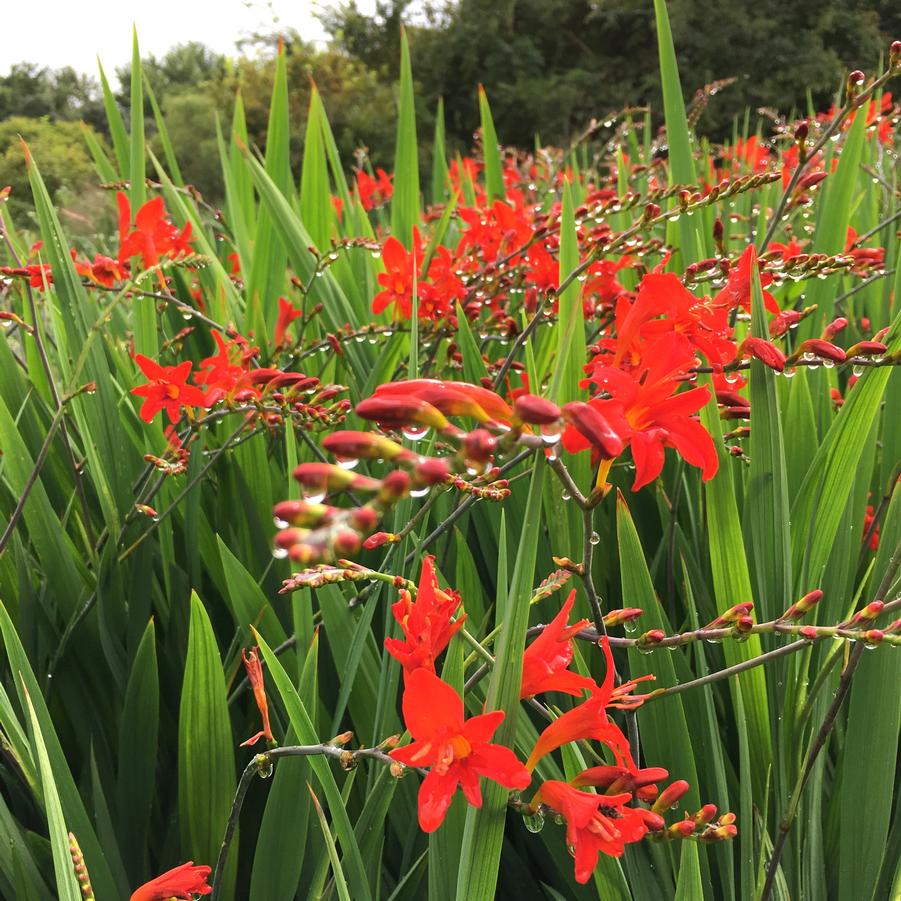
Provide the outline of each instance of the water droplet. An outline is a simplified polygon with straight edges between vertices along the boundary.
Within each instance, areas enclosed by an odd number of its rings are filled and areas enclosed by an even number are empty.
[[[644,655],[649,655],[653,653],[653,648],[647,645],[637,644],[636,648],[638,652]]]
[[[567,501],[571,500],[572,496],[567,490],[564,490],[561,494],[561,498],[563,501]]]
[[[277,547],[272,550],[272,556],[276,559],[285,559],[288,555],[288,550],[285,548]]]
[[[637,619],[627,619],[623,624],[624,630],[628,633],[635,633],[638,629],[638,624]]]
[[[782,374],[786,379],[790,379],[794,377],[796,373],[796,369],[792,368],[784,370]]]
[[[540,812],[532,815],[525,815],[522,819],[527,830],[532,833],[538,833],[543,829],[545,822],[545,818]]]
[[[401,430],[403,437],[412,442],[417,442],[423,439],[429,432],[429,427],[423,427],[407,426]]]
[[[302,492],[304,499],[311,504],[319,504],[325,499],[326,491],[321,488],[304,488]]]
[[[827,359],[823,359],[823,366],[828,369],[832,369],[836,365],[834,361]]]
[[[273,517],[274,526],[278,529],[285,529],[289,527],[289,523],[286,521],[278,517]]]
[[[257,775],[262,779],[268,779],[272,776],[274,768],[271,760],[268,756],[260,755],[259,754],[257,762]]]
[[[357,458],[336,456],[335,460],[338,466],[346,470],[352,470],[359,464],[359,460]]]
[[[423,497],[428,494],[430,490],[430,485],[422,488],[410,490],[410,496],[416,498]]]
[[[852,374],[858,378],[864,374],[865,368],[860,365],[854,365],[852,368]]]
[[[190,321],[193,317],[193,312],[189,310],[182,308],[181,318],[186,321]]]
[[[594,546],[598,545],[600,541],[600,535],[596,532],[592,532],[589,539],[590,545]]]

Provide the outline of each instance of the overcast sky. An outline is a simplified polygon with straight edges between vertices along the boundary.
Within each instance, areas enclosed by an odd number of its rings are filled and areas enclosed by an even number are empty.
[[[232,54],[236,38],[262,28],[272,31],[274,19],[284,28],[295,28],[305,40],[323,40],[324,34],[313,13],[324,4],[315,0],[148,0],[8,0],[0,0],[0,74],[7,74],[13,64],[26,61],[54,68],[71,66],[80,72],[96,75],[98,54],[109,77],[113,77],[114,69],[130,60],[132,23],[136,24],[142,53],[160,56],[175,44],[198,40],[223,53]],[[360,10],[371,10],[374,4],[371,0],[357,0]]]

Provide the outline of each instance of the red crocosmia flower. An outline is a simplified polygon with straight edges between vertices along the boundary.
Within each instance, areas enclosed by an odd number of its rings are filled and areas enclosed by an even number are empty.
[[[296,309],[285,297],[279,297],[278,301],[279,307],[279,313],[274,332],[274,340],[276,348],[280,348],[284,345],[286,338],[286,331],[292,322],[302,316],[302,311]]]
[[[422,260],[421,240],[418,229],[414,229],[414,251],[408,252],[400,241],[393,236],[387,238],[382,251],[382,261],[387,271],[378,275],[377,279],[383,290],[374,296],[372,302],[372,313],[379,314],[391,304],[395,304],[394,314],[396,318],[410,319],[412,315],[412,300],[414,289],[414,280],[418,278],[418,273]]]
[[[622,856],[626,844],[640,841],[647,833],[650,825],[657,829],[662,827],[662,818],[646,809],[626,806],[633,796],[627,792],[611,795],[603,795],[578,790],[566,782],[550,780],[543,783],[539,791],[540,801],[563,816],[567,825],[567,843],[572,849],[575,862],[575,880],[582,884],[589,881],[601,853],[614,857]]]
[[[131,231],[131,209],[127,196],[119,191],[117,198],[119,209],[119,230],[120,246],[118,258],[120,265],[125,266],[132,257],[140,256],[145,269],[157,265],[162,257],[176,258],[191,252],[190,240],[192,227],[189,220],[180,232],[166,217],[163,197],[157,197],[145,203],[135,214],[134,229]]]
[[[405,724],[413,739],[411,744],[391,751],[389,756],[407,765],[430,768],[420,787],[418,798],[418,818],[422,830],[429,833],[441,826],[457,786],[461,787],[468,802],[475,807],[481,807],[482,799],[479,779],[482,775],[510,789],[525,789],[531,781],[530,774],[509,748],[488,742],[505,716],[503,711],[493,711],[464,720],[463,701],[457,693],[428,669],[417,669],[406,680],[402,705]]]
[[[567,626],[568,617],[574,603],[576,593],[573,589],[559,612],[545,629],[527,648],[524,655],[520,697],[524,699],[547,691],[557,691],[577,696],[584,690],[596,689],[595,680],[568,670],[573,657],[572,637],[589,623],[586,619]]]
[[[631,771],[636,768],[630,752],[628,741],[617,725],[609,719],[606,713],[607,707],[634,709],[642,704],[642,697],[631,695],[632,689],[640,682],[653,679],[653,675],[646,675],[614,687],[614,666],[608,640],[604,637],[601,644],[607,663],[607,668],[604,681],[600,686],[596,686],[588,699],[556,719],[545,728],[539,737],[526,765],[529,770],[533,770],[542,757],[565,744],[582,739],[590,738],[606,744],[614,754],[618,765],[624,766]]]
[[[191,901],[194,895],[209,895],[213,888],[206,882],[212,871],[209,866],[195,866],[192,860],[188,862],[174,868],[151,880],[140,887],[131,895],[130,901],[169,901],[174,898],[183,901]]]
[[[138,353],[134,359],[150,382],[132,389],[132,393],[145,399],[140,411],[141,418],[146,422],[151,422],[157,413],[162,410],[166,411],[172,424],[178,421],[182,407],[201,407],[206,406],[204,394],[196,387],[186,384],[192,368],[192,361],[186,361],[176,366],[162,366],[145,356]]]
[[[423,561],[416,599],[412,599],[410,592],[402,589],[399,600],[392,606],[392,611],[404,634],[404,639],[385,638],[385,649],[402,664],[405,676],[422,667],[434,672],[436,659],[447,646],[451,638],[461,627],[466,617],[465,613],[452,622],[451,618],[461,603],[459,595],[451,589],[443,590],[439,588],[434,571],[434,557],[426,556]]]
[[[726,284],[718,293],[713,300],[714,307],[725,307],[730,310],[740,308],[750,313],[751,306],[751,276],[752,266],[756,264],[756,253],[754,245],[749,245],[740,258],[737,265],[730,270]],[[770,314],[777,315],[780,311],[778,304],[772,294],[765,290],[766,286],[772,282],[773,278],[769,273],[761,272],[760,277],[765,307]]]
[[[865,514],[863,532],[861,542],[869,535],[868,547],[874,551],[878,550],[879,542],[879,526],[878,522],[873,528],[873,524],[875,517],[875,513],[873,505],[868,505]]]
[[[551,255],[543,245],[535,244],[528,251],[525,258],[526,269],[525,274],[525,279],[528,283],[532,284],[541,291],[546,292],[559,286],[559,264],[556,258]]]
[[[804,253],[803,249],[800,243],[793,237],[787,244],[778,242],[771,242],[768,247],[768,253],[778,253],[784,262],[797,257]]]
[[[391,199],[393,192],[393,187],[391,183],[391,177],[380,167],[376,172],[377,178],[373,178],[364,170],[358,170],[356,177],[356,182],[361,204],[367,212]]]
[[[275,740],[271,731],[267,699],[261,663],[258,654],[258,648],[252,648],[249,654],[242,648],[242,657],[250,684],[254,693],[254,697],[262,719],[262,730],[241,744],[241,747],[252,746],[261,738],[265,738],[268,744],[274,744]]]
[[[609,397],[592,399],[588,402],[610,425],[614,433],[631,447],[636,473],[632,491],[636,491],[660,475],[664,461],[664,447],[673,447],[691,465],[701,469],[705,482],[715,475],[719,464],[711,434],[692,416],[710,400],[709,388],[699,387],[676,393],[686,370],[686,359],[677,339],[665,338],[657,342],[647,356],[651,362],[629,372],[610,366],[595,366],[585,384],[594,384]],[[572,454],[591,447],[591,442],[573,426],[568,426],[563,435],[563,447]],[[606,477],[610,463],[605,461],[599,473],[599,485]]]

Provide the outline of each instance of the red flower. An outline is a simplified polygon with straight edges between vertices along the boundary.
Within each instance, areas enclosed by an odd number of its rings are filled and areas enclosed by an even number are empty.
[[[505,716],[503,711],[493,711],[464,720],[463,701],[457,693],[428,669],[418,669],[408,676],[403,697],[403,713],[406,726],[414,740],[411,744],[391,751],[390,756],[408,766],[431,767],[420,787],[418,798],[418,819],[423,832],[431,832],[440,827],[458,784],[471,805],[481,808],[482,800],[479,777],[484,776],[510,789],[524,789],[530,784],[530,774],[509,748],[488,742]]]
[[[192,361],[186,361],[176,366],[162,366],[145,356],[137,353],[135,360],[150,382],[135,388],[130,392],[145,399],[140,411],[141,418],[146,422],[151,422],[157,413],[162,410],[166,411],[172,424],[178,421],[182,407],[206,406],[204,393],[197,388],[186,383],[192,368]]]
[[[710,399],[709,388],[699,387],[676,393],[686,370],[686,358],[676,338],[668,337],[657,342],[647,356],[652,361],[629,372],[610,366],[596,366],[586,382],[595,384],[610,397],[592,399],[587,403],[607,422],[614,433],[631,447],[636,470],[633,492],[658,477],[663,467],[665,447],[673,447],[691,465],[701,469],[704,482],[713,477],[719,467],[716,450],[710,435],[694,416]],[[563,435],[563,445],[568,452],[575,453],[593,446],[589,437],[574,425],[569,425]],[[608,462],[599,474],[599,483],[605,478],[610,466]]]
[[[713,301],[714,306],[723,306],[730,310],[739,307],[750,313],[751,293],[751,274],[752,268],[756,263],[756,253],[754,245],[749,245],[740,258],[737,265],[730,270],[726,284],[718,293]],[[780,311],[778,304],[772,294],[763,289],[763,298],[766,310],[776,316]],[[760,272],[760,281],[763,288],[772,282],[773,278],[769,273]]]
[[[190,239],[192,227],[189,220],[180,232],[166,217],[163,198],[157,197],[145,203],[135,214],[134,230],[131,230],[131,209],[127,196],[119,191],[117,198],[119,209],[119,230],[120,246],[118,258],[120,265],[125,266],[132,257],[141,256],[144,267],[149,268],[157,265],[162,257],[174,258],[191,252]]]
[[[422,260],[421,243],[418,230],[414,230],[414,252],[408,252],[397,238],[392,236],[387,239],[382,249],[382,261],[387,271],[378,275],[377,279],[383,290],[376,294],[372,301],[372,310],[374,314],[382,313],[391,303],[395,304],[395,317],[409,319],[412,315],[412,300],[414,289],[414,279],[418,277],[418,270]]]
[[[460,604],[460,596],[450,588],[446,591],[439,588],[435,577],[432,556],[426,556],[423,561],[416,600],[412,600],[410,592],[403,590],[398,601],[392,607],[392,611],[404,634],[404,639],[385,638],[385,648],[403,667],[406,676],[419,669],[426,668],[431,672],[435,671],[435,660],[449,644],[451,638],[461,627],[466,617],[462,614],[454,623],[450,620]]]
[[[274,744],[275,740],[271,731],[268,708],[268,704],[262,670],[257,648],[252,648],[249,654],[242,648],[242,657],[250,684],[254,693],[254,697],[262,719],[263,729],[247,740],[241,743],[241,747],[254,745],[261,737],[266,739],[267,743]]]
[[[365,170],[358,170],[356,178],[356,182],[361,204],[366,211],[372,210],[375,206],[383,204],[389,200],[393,193],[393,187],[391,183],[391,177],[382,169],[376,169],[377,179],[373,179]]]
[[[190,901],[194,895],[209,895],[213,888],[206,882],[212,870],[209,866],[195,866],[191,860],[168,871],[139,887],[131,896],[130,901],[168,901],[168,899],[182,899],[182,901]]]
[[[279,297],[278,301],[279,307],[279,313],[274,333],[274,340],[276,349],[282,347],[285,342],[287,329],[293,321],[302,316],[302,311],[295,309],[293,305],[284,297]]]
[[[595,680],[568,670],[573,654],[571,641],[574,634],[587,625],[586,619],[567,626],[567,620],[575,599],[575,590],[573,590],[559,612],[552,621],[526,650],[524,656],[520,697],[524,699],[547,691],[558,691],[577,696],[584,690],[596,689]]]
[[[590,879],[601,853],[614,857],[621,856],[627,843],[639,842],[648,831],[649,824],[655,828],[662,827],[662,819],[657,815],[642,808],[626,806],[633,796],[627,792],[611,795],[603,795],[580,791],[567,783],[548,779],[539,790],[540,801],[563,816],[567,824],[567,843],[572,848],[575,861],[575,880],[583,885]]]
[[[565,744],[582,739],[590,738],[606,744],[614,754],[618,765],[635,770],[627,739],[620,730],[607,716],[605,708],[612,707],[633,709],[642,703],[642,698],[631,695],[631,691],[637,683],[654,677],[650,675],[627,681],[614,689],[614,664],[606,636],[601,643],[608,664],[604,681],[601,686],[595,686],[590,698],[559,717],[547,726],[539,737],[526,765],[529,770],[533,770],[542,757]]]

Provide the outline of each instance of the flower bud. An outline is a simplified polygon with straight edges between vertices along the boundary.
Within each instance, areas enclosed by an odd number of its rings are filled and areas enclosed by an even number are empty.
[[[349,518],[352,526],[360,532],[367,533],[374,529],[379,519],[379,515],[377,511],[368,505],[351,510]]]
[[[642,608],[623,608],[608,612],[603,618],[604,625],[609,628],[625,624],[630,622],[644,614]]]
[[[846,352],[847,357],[864,356],[877,356],[885,354],[888,349],[884,343],[877,341],[861,341],[848,348]]]
[[[524,394],[517,398],[514,405],[514,417],[521,422],[533,425],[547,425],[557,422],[562,414],[560,408],[549,400],[530,394]]]
[[[795,352],[792,356],[796,358],[805,353],[812,354],[822,359],[829,360],[836,363],[844,363],[846,359],[846,354],[843,349],[826,340],[818,339],[807,339],[801,343]]]
[[[717,218],[714,223],[713,228],[713,235],[715,242],[719,243],[723,241],[724,235],[724,225],[721,219]]]
[[[375,549],[386,543],[392,543],[397,540],[397,536],[392,533],[381,531],[375,533],[364,541],[363,547],[368,550]]]
[[[381,435],[369,432],[353,431],[337,431],[326,436],[322,442],[322,446],[336,457],[344,460],[367,459],[379,459],[392,460],[406,453],[410,454],[402,446]]]
[[[573,425],[593,446],[599,450],[603,459],[612,459],[618,456],[624,449],[624,441],[613,429],[605,417],[589,404],[582,402],[576,401],[565,404],[563,411],[565,419]]]
[[[814,187],[827,177],[827,172],[813,172],[801,178],[798,184],[799,188],[806,189]]]
[[[445,483],[450,475],[450,470],[447,463],[444,459],[436,458],[425,458],[414,467],[413,472],[413,481],[420,486],[428,486]]]
[[[642,634],[637,640],[636,646],[640,649],[652,648],[657,645],[665,639],[666,635],[664,631],[660,629],[652,629]]]
[[[395,470],[387,475],[381,482],[381,487],[378,497],[382,503],[393,504],[402,499],[409,491],[411,479],[407,473],[401,470]]]
[[[798,601],[791,605],[789,609],[777,620],[779,621],[789,621],[799,619],[811,610],[823,598],[823,590],[816,589],[807,593]]]
[[[689,791],[690,787],[689,783],[684,780],[677,780],[665,788],[660,794],[651,809],[656,813],[662,813],[669,809],[674,808],[682,797]]]
[[[803,144],[807,139],[809,131],[809,127],[806,120],[798,124],[794,133],[794,139],[799,144]]]
[[[853,98],[857,94],[859,86],[865,82],[865,75],[862,70],[856,69],[848,74],[846,85],[848,96]]]
[[[413,397],[404,397],[393,395],[373,396],[361,401],[354,410],[362,418],[377,422],[382,428],[399,428],[409,425],[421,425],[433,427],[439,430],[447,426],[448,422],[442,413],[430,403]]]
[[[465,460],[480,464],[488,463],[492,458],[496,450],[497,440],[491,433],[484,429],[475,429],[466,435],[463,442],[463,453]]]
[[[739,349],[740,354],[753,356],[765,365],[781,373],[785,369],[786,357],[782,352],[770,342],[763,339],[751,336],[745,339]]]
[[[821,337],[823,340],[830,341],[841,331],[848,326],[848,320],[844,317],[838,317],[827,325]]]
[[[705,804],[699,811],[695,813],[693,820],[696,825],[705,825],[710,822],[715,818],[717,811],[716,805],[712,804]]]

